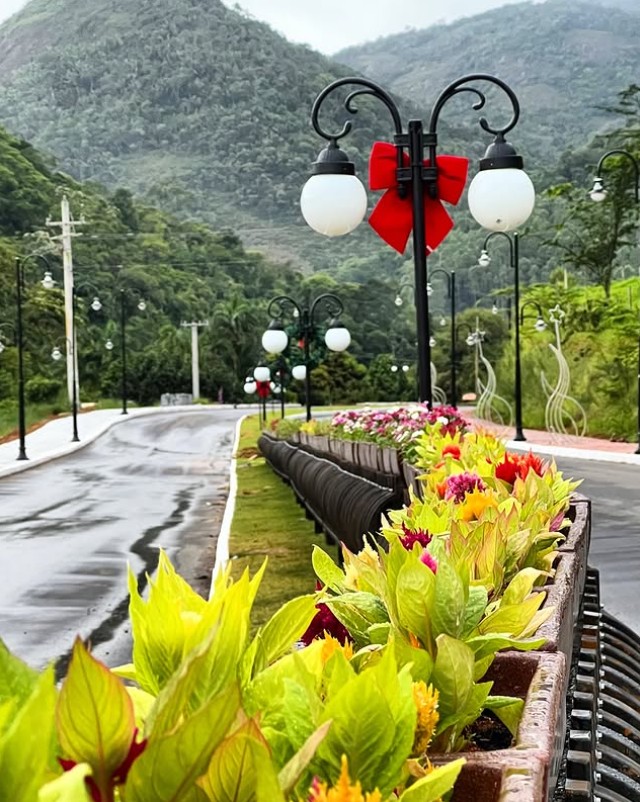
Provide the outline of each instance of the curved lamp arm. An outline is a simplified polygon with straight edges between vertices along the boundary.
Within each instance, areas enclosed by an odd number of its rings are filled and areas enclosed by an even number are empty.
[[[510,266],[515,268],[515,255],[513,238],[506,232],[500,231],[494,231],[486,235],[483,246],[483,251],[487,251],[489,242],[495,237],[503,237],[509,244]]]
[[[323,293],[314,300],[309,311],[309,321],[313,325],[315,318],[315,312],[323,306],[325,316],[333,319],[338,318],[342,313],[344,309],[343,304],[337,296],[332,293]]]
[[[632,164],[634,171],[634,193],[636,203],[640,203],[640,165],[635,157],[628,151],[621,149],[613,149],[602,155],[599,161],[596,170],[598,176],[600,176],[602,172],[602,168],[606,160],[615,155],[623,156]]]
[[[429,272],[429,277],[432,278],[435,276],[440,274],[445,276],[447,282],[447,286],[448,298],[452,297],[451,296],[452,290],[452,276],[454,271],[450,271],[443,268],[437,268],[434,270]]]
[[[539,319],[544,319],[543,313],[541,305],[537,301],[529,300],[521,305],[520,316],[520,321],[522,324],[527,317],[525,314],[525,309],[530,306],[535,308]]]
[[[298,312],[296,317],[300,318],[302,314],[302,310],[295,300],[286,295],[280,295],[271,300],[268,307],[268,315],[271,319],[280,320],[289,313]]]

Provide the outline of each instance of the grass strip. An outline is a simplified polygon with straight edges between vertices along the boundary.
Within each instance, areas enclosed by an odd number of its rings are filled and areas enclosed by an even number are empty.
[[[337,548],[326,544],[323,534],[315,534],[313,522],[307,520],[304,509],[297,504],[293,491],[278,477],[258,454],[256,446],[260,431],[258,415],[251,415],[242,421],[237,456],[237,493],[235,510],[231,526],[229,550],[233,565],[233,576],[238,577],[247,566],[253,575],[267,556],[269,563],[254,608],[253,623],[259,627],[286,601],[298,595],[313,592],[315,588],[315,578],[311,562],[311,555],[314,544],[320,545],[337,560]]]

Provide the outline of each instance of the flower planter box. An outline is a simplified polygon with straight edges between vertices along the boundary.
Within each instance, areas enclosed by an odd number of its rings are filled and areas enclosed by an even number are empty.
[[[390,447],[383,447],[379,449],[382,459],[383,469],[385,473],[396,476],[400,476],[401,472],[399,452],[395,449]]]
[[[513,745],[503,750],[473,751],[446,755],[430,754],[431,761],[440,765],[460,757],[468,761],[457,784],[451,802],[542,802],[552,798],[556,786],[562,758],[566,727],[565,697],[568,673],[566,660],[562,653],[530,653],[506,652],[498,654],[485,679],[494,681],[492,694],[516,696],[525,700],[521,722]]]
[[[591,536],[591,500],[581,494],[574,493],[571,498],[571,504],[567,516],[571,521],[569,528],[564,532],[566,539],[558,549],[563,552],[583,552],[588,554]]]
[[[424,472],[409,463],[403,460],[401,467],[403,477],[407,488],[411,488],[413,492],[418,498],[422,498],[421,485],[417,478]]]

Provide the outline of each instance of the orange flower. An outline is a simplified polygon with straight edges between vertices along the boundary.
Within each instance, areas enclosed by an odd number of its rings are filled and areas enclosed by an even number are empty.
[[[426,751],[435,731],[439,718],[437,710],[439,693],[432,685],[427,686],[424,682],[413,682],[413,696],[418,714],[412,754],[416,756],[422,755]]]
[[[440,498],[444,498],[446,492],[447,486],[446,480],[443,481],[443,482],[436,484],[436,490]]]
[[[337,639],[331,636],[329,633],[325,632],[321,652],[321,657],[323,664],[326,664],[331,657],[336,651],[341,651],[348,661],[353,657],[353,648],[350,642],[346,641],[344,645]]]
[[[347,757],[343,754],[341,774],[335,786],[329,788],[327,783],[315,779],[310,789],[308,802],[381,802],[381,795],[377,788],[371,793],[362,794],[360,781],[352,784],[349,775]]]
[[[476,489],[472,492],[466,494],[464,502],[459,505],[461,519],[467,521],[478,520],[486,509],[490,507],[497,507],[497,502],[491,493],[486,491],[482,492]]]

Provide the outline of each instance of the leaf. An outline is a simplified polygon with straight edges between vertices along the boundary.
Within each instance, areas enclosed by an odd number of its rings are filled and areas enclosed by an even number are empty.
[[[536,582],[540,577],[544,576],[543,572],[537,570],[533,568],[524,568],[515,575],[505,590],[501,602],[501,606],[505,606],[523,603],[532,591]]]
[[[235,732],[221,744],[214,754],[207,772],[198,782],[211,802],[285,802],[267,746],[255,722],[250,720],[245,726]]]
[[[402,628],[407,632],[417,636],[422,642],[426,649],[431,652],[432,646],[432,640],[430,620],[434,602],[435,588],[435,577],[432,571],[417,560],[403,564],[399,571],[396,592],[396,601],[399,622]]]
[[[82,763],[43,786],[40,790],[37,798],[39,802],[92,802],[87,789],[85,778],[91,775],[91,768],[87,763]]]
[[[261,641],[266,657],[267,664],[272,663],[288,651],[299,638],[304,634],[316,613],[316,600],[315,595],[306,595],[288,601],[274,614],[257,636]]]
[[[3,680],[0,684],[0,703],[10,699],[16,700],[19,706],[29,698],[38,680],[38,673],[16,657],[10,653],[4,642],[0,638],[0,676]]]
[[[326,552],[316,545],[313,550],[312,557],[312,562],[315,573],[322,584],[340,594],[344,589],[345,576],[343,572],[330,556]]]
[[[282,769],[278,775],[278,779],[280,787],[285,796],[289,796],[293,791],[297,783],[314,756],[319,746],[326,736],[333,722],[329,720],[316,729],[303,745]]]
[[[436,802],[454,786],[462,768],[466,762],[463,757],[442,766],[432,769],[426,776],[419,779],[400,795],[399,802]]]
[[[443,633],[455,638],[460,638],[463,628],[466,603],[463,585],[456,571],[448,561],[444,559],[438,563],[438,569],[435,579],[435,587],[433,603],[431,614],[432,636],[436,637]]]
[[[484,619],[478,627],[479,632],[483,634],[498,633],[517,636],[526,630],[538,609],[544,601],[545,593],[537,593],[532,595],[520,604],[506,606],[502,604],[499,608]]]
[[[474,650],[476,661],[489,657],[493,658],[497,651],[508,649],[516,649],[522,651],[526,651],[538,649],[544,644],[545,638],[531,639],[524,639],[511,637],[504,635],[499,635],[489,634],[476,636],[466,641],[467,645]]]
[[[499,696],[489,696],[485,703],[485,707],[496,714],[509,730],[514,737],[516,736],[524,706],[524,701],[518,698]]]
[[[49,668],[38,678],[31,694],[15,712],[9,725],[0,738],[0,799],[24,802],[35,802],[38,797],[38,791],[46,777],[53,750],[54,716],[56,694],[53,669]]]
[[[444,634],[437,638],[437,653],[432,674],[431,681],[439,691],[439,711],[442,719],[454,716],[463,711],[471,693],[473,686],[474,653],[465,643]]]
[[[69,670],[58,700],[56,715],[58,736],[65,755],[78,763],[89,763],[96,783],[100,789],[106,788],[111,782],[110,778],[127,756],[134,734],[135,723],[133,704],[122,683],[107,667],[91,656],[81,640],[77,638],[74,644]]]
[[[469,595],[466,606],[464,611],[461,636],[464,641],[478,625],[482,618],[486,609],[488,602],[488,596],[487,589],[483,586],[471,586],[469,589]]]
[[[127,779],[125,794],[127,802],[177,802],[188,799],[194,788],[196,780],[206,771],[214,751],[222,741],[238,712],[239,694],[236,687],[231,687],[215,697],[173,731],[156,738],[151,736],[144,752],[134,763]]]

